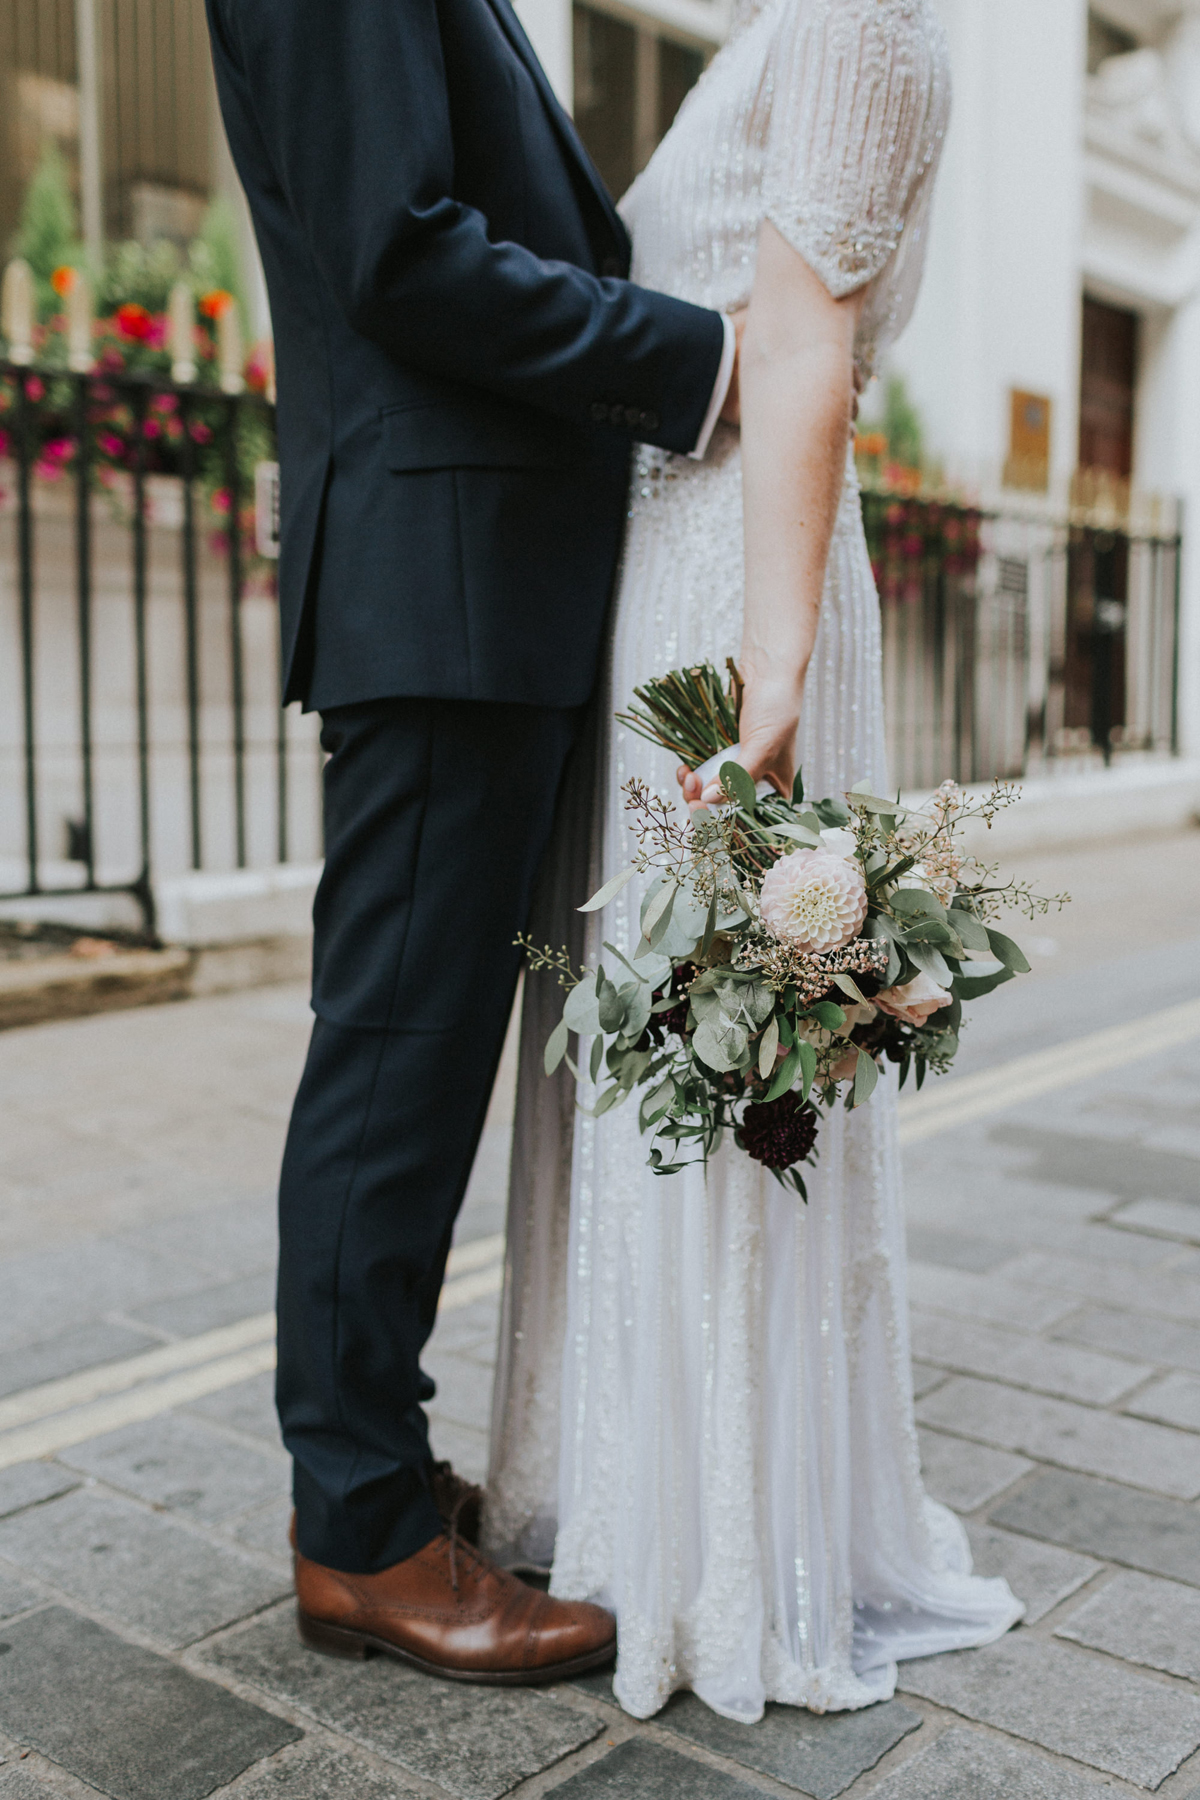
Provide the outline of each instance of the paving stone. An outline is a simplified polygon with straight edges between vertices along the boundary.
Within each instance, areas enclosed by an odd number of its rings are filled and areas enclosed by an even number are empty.
[[[0,1800],[52,1800],[53,1791],[43,1783],[37,1780],[22,1769],[0,1769]]]
[[[750,1727],[720,1717],[692,1693],[680,1693],[656,1716],[655,1723],[751,1770],[771,1776],[815,1800],[833,1800],[907,1735],[921,1726],[921,1716],[896,1701],[858,1711],[817,1715],[795,1707],[768,1704],[762,1721]]]
[[[283,1447],[274,1398],[274,1374],[269,1370],[232,1386],[203,1397],[181,1410],[211,1419],[251,1437],[260,1439],[277,1448]]]
[[[1100,1770],[1148,1788],[1157,1788],[1200,1744],[1200,1699],[1123,1668],[1092,1659],[1059,1645],[1018,1633],[978,1650],[957,1652],[900,1665],[900,1687],[906,1691]]]
[[[288,1529],[293,1508],[291,1498],[285,1497],[248,1515],[243,1519],[230,1521],[228,1528],[238,1541],[248,1546],[282,1558],[290,1563],[291,1553],[288,1537]]]
[[[43,1342],[86,1321],[115,1311],[127,1313],[144,1303],[163,1302],[204,1284],[206,1276],[193,1266],[103,1238],[84,1238],[63,1249],[29,1251],[6,1259],[2,1266],[5,1302],[0,1324],[0,1351]]]
[[[275,1276],[272,1269],[264,1270],[233,1281],[204,1287],[183,1297],[142,1304],[129,1312],[137,1320],[182,1338],[198,1335],[272,1310],[275,1303]]]
[[[1132,1414],[1192,1431],[1200,1431],[1200,1380],[1191,1374],[1175,1371],[1153,1384],[1128,1402],[1124,1410]]]
[[[911,1321],[912,1353],[928,1362],[971,1375],[994,1378],[1055,1396],[1106,1405],[1148,1378],[1154,1372],[1151,1364],[1127,1362],[1076,1347],[944,1315],[914,1310]]]
[[[915,1262],[909,1265],[909,1296],[912,1304],[976,1320],[1040,1331],[1064,1318],[1079,1302],[1033,1285],[1022,1285],[1008,1278],[1012,1265],[1003,1275],[982,1275]]]
[[[412,1785],[400,1772],[381,1772],[361,1757],[326,1746],[303,1746],[243,1781],[235,1791],[238,1800],[424,1800],[429,1790]]]
[[[177,1415],[165,1414],[120,1429],[61,1453],[65,1461],[105,1482],[163,1507],[216,1522],[288,1493],[291,1467],[285,1457],[229,1440],[200,1421]]]
[[[1160,1365],[1170,1365],[1200,1372],[1200,1328],[1179,1322],[1103,1308],[1088,1308],[1063,1324],[1054,1336],[1103,1348]]]
[[[1005,1278],[1015,1285],[1028,1283],[1037,1289],[1052,1290],[1060,1301],[1072,1294],[1142,1312],[1192,1322],[1200,1318],[1200,1279],[1168,1269],[1138,1269],[1115,1264],[1104,1264],[1040,1252],[1028,1252],[1005,1270]]]
[[[934,1498],[962,1513],[971,1512],[1001,1492],[1034,1466],[1027,1460],[996,1449],[972,1443],[934,1431],[918,1430],[922,1472],[927,1489]]]
[[[699,1762],[643,1738],[628,1740],[551,1791],[555,1800],[762,1800],[762,1790],[748,1785],[721,1770]]]
[[[927,1365],[914,1360],[912,1364],[912,1389],[914,1399],[919,1399],[947,1378],[945,1370]]]
[[[254,1687],[308,1713],[313,1718],[418,1777],[435,1782],[462,1800],[495,1800],[522,1779],[545,1769],[599,1734],[603,1722],[555,1697],[529,1690],[497,1690],[459,1685],[428,1678],[383,1657],[352,1664],[313,1654],[298,1642],[292,1608],[280,1609],[206,1650],[206,1659]]]
[[[0,1555],[79,1600],[85,1606],[131,1624],[176,1647],[187,1644],[280,1598],[291,1584],[234,1548],[218,1547],[162,1514],[152,1513],[133,1503],[86,1489],[0,1523]]]
[[[1140,1141],[1106,1135],[1101,1130],[1087,1136],[1008,1122],[991,1127],[988,1136],[994,1145],[1032,1150],[1037,1161],[1018,1171],[1020,1178],[1053,1186],[1080,1188],[1107,1193],[1128,1201],[1147,1196],[1193,1202],[1200,1191],[1200,1159],[1152,1148]]]
[[[959,1232],[949,1228],[909,1223],[907,1230],[907,1247],[909,1256],[916,1261],[980,1273],[987,1273],[1005,1262],[1012,1261],[1019,1253],[1019,1249],[1010,1244],[996,1243],[976,1234]]]
[[[1005,1531],[979,1521],[967,1525],[976,1574],[1006,1578],[1017,1597],[1026,1603],[1025,1624],[1031,1626],[1102,1570],[1103,1565],[1091,1558]]]
[[[245,1198],[226,1205],[200,1207],[174,1217],[139,1226],[136,1232],[124,1235],[115,1241],[133,1242],[156,1253],[185,1258],[219,1275],[243,1276],[259,1270],[274,1270],[278,1253],[277,1201],[274,1192],[267,1190],[255,1199]]]
[[[0,1621],[11,1618],[37,1605],[44,1597],[24,1583],[0,1570]]]
[[[1054,1635],[1100,1649],[1126,1660],[1195,1681],[1200,1677],[1200,1591],[1142,1573],[1122,1572],[1074,1611]]]
[[[494,1356],[497,1340],[499,1316],[499,1296],[488,1296],[465,1307],[451,1309],[440,1314],[429,1344],[430,1353],[445,1351],[461,1352],[484,1346],[489,1359]]]
[[[80,1485],[78,1477],[58,1464],[40,1461],[15,1465],[0,1471],[0,1520],[29,1507],[67,1493]]]
[[[488,1460],[488,1436],[482,1431],[473,1429],[444,1418],[437,1412],[436,1402],[428,1408],[430,1424],[430,1438],[433,1455],[439,1459],[449,1459],[459,1475],[468,1480],[481,1483],[486,1480]]]
[[[956,1726],[942,1735],[933,1745],[892,1773],[873,1792],[873,1800],[1102,1800],[1102,1796],[1116,1796],[1119,1792],[1110,1783],[1075,1774],[1031,1751]]]
[[[1195,1244],[1200,1242],[1200,1204],[1181,1200],[1165,1200],[1149,1199],[1135,1201],[1122,1207],[1112,1215],[1112,1222],[1125,1230],[1139,1230]]]
[[[1141,1493],[1125,1486],[1058,1471],[1044,1471],[1013,1496],[1000,1502],[988,1515],[993,1523],[1112,1561],[1200,1586],[1200,1511],[1189,1505]]]
[[[161,1341],[156,1334],[102,1321],[96,1321],[42,1343],[7,1352],[0,1357],[0,1398],[91,1367],[140,1353]]]
[[[0,1723],[7,1732],[115,1800],[197,1800],[303,1734],[293,1725],[62,1607],[51,1607],[4,1630],[4,1679],[0,1686]]]
[[[917,1414],[922,1423],[961,1433],[984,1442],[1089,1473],[1113,1477],[1156,1492],[1187,1499],[1200,1496],[1200,1439],[1173,1429],[970,1378],[956,1378],[920,1403]]]
[[[482,1378],[479,1364],[465,1358],[444,1352],[425,1355],[422,1360],[423,1367],[436,1383],[437,1394],[429,1404],[430,1413],[455,1424],[486,1433],[490,1425],[492,1381],[486,1377]]]

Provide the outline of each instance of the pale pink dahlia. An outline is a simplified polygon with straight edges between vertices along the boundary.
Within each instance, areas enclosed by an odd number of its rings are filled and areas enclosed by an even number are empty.
[[[803,954],[839,949],[859,934],[868,909],[864,877],[858,865],[824,850],[801,849],[781,857],[764,877],[760,897],[762,921],[774,935],[795,945]]]

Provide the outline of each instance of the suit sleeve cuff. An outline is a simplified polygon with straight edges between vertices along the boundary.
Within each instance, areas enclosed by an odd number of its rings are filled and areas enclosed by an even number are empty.
[[[692,459],[701,460],[705,455],[713,432],[726,399],[732,378],[736,353],[736,334],[732,319],[727,314],[722,316],[724,332],[724,344],[716,378],[707,410],[695,445],[688,454]]]

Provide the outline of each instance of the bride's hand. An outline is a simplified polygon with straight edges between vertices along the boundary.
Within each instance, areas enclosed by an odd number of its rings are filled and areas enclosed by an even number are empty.
[[[759,677],[747,674],[739,724],[740,761],[755,782],[766,779],[783,795],[790,796],[795,769],[795,743],[804,681],[778,675]],[[718,779],[709,782],[702,790],[699,778],[681,765],[676,772],[685,799],[690,806],[720,804],[726,797]]]

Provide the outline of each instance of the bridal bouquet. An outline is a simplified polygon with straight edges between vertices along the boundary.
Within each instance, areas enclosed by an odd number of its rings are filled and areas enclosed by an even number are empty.
[[[533,968],[552,970],[568,991],[563,1014],[546,1047],[547,1074],[567,1058],[571,1032],[591,1041],[589,1069],[597,1117],[636,1093],[651,1166],[663,1176],[708,1158],[728,1130],[739,1147],[805,1196],[801,1166],[814,1160],[820,1117],[841,1097],[850,1109],[868,1100],[885,1058],[920,1087],[928,1071],[945,1072],[957,1052],[962,1001],[984,995],[1030,967],[1019,946],[992,923],[1004,903],[1032,916],[1068,898],[1043,899],[1021,882],[996,883],[994,868],[973,863],[962,850],[961,826],[968,817],[991,818],[1017,794],[1001,782],[983,799],[969,800],[953,782],[944,782],[925,809],[913,811],[859,783],[842,798],[807,799],[799,772],[789,800],[755,782],[736,759],[741,684],[732,662],[728,686],[712,665],[672,672],[635,693],[639,703],[620,720],[710,778],[717,768],[727,804],[684,813],[635,777],[624,788],[635,847],[632,861],[580,909],[599,911],[636,875],[651,876],[640,906],[641,936],[630,958],[605,942],[610,960],[576,972],[566,954],[523,942]]]

